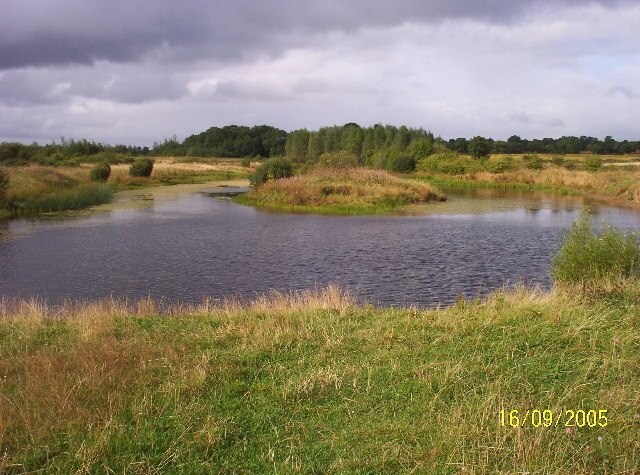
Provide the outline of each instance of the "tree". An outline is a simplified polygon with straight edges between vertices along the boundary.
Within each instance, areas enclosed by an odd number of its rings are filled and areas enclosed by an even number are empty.
[[[299,129],[301,130],[296,130],[290,133],[286,145],[286,153],[287,157],[294,161],[300,162],[304,162],[306,157],[310,134],[306,129]]]
[[[343,128],[341,140],[342,149],[358,157],[361,157],[364,138],[364,134],[361,128],[356,124],[348,124]]]
[[[454,139],[450,139],[449,142],[449,147],[450,149],[459,153],[467,153],[468,151],[468,142],[466,138],[458,138]]]
[[[315,163],[318,159],[322,153],[322,138],[319,132],[310,132],[309,140],[306,157],[308,161]]]
[[[491,151],[491,145],[489,141],[483,137],[479,136],[475,136],[469,142],[468,146],[468,150],[472,157],[479,159],[485,159],[489,158]]]
[[[393,147],[400,151],[405,151],[410,142],[411,138],[408,128],[406,126],[402,126],[397,129],[393,141]]]

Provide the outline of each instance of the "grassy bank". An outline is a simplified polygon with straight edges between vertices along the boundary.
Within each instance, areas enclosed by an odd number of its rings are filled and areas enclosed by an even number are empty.
[[[544,190],[558,192],[564,194],[578,194],[616,205],[629,206],[640,208],[640,168],[624,169],[611,167],[594,172],[579,170],[569,170],[559,167],[549,165],[541,170],[514,170],[497,173],[481,172],[454,176],[442,174],[424,173],[414,173],[411,177],[421,180],[425,180],[436,185],[445,186],[478,187]]]
[[[410,204],[444,200],[445,196],[430,185],[396,177],[384,171],[361,168],[336,168],[334,169],[316,169],[304,175],[272,181],[259,185],[251,192],[234,198],[238,203],[275,209],[302,212],[312,212],[330,214],[368,214],[387,211]]]
[[[5,217],[16,216],[31,216],[51,212],[57,212],[67,210],[75,210],[90,206],[109,202],[112,198],[113,188],[107,184],[91,182],[88,178],[88,172],[79,168],[58,168],[38,166],[30,166],[26,167],[13,167],[8,170],[10,175],[9,188],[7,196],[8,209],[4,213]]]
[[[251,171],[249,167],[243,167],[236,161],[210,161],[204,164],[182,164],[169,159],[163,159],[156,163],[150,178],[132,177],[128,174],[129,164],[113,165],[110,179],[105,183],[90,182],[89,175],[90,166],[53,167],[34,165],[8,167],[4,169],[10,176],[7,198],[7,208],[0,210],[0,219],[16,216],[34,216],[46,213],[80,209],[109,202],[112,198],[114,192],[127,189],[180,184],[197,184],[243,178],[247,178]]]
[[[289,295],[277,294],[246,304],[231,301],[163,310],[146,300],[135,305],[111,301],[52,309],[32,301],[0,307],[0,471],[4,473],[225,473],[530,473],[534,474],[635,473],[640,469],[640,392],[640,319],[637,287],[613,300],[581,300],[572,292],[540,293],[523,289],[499,293],[483,301],[463,302],[445,310],[385,309],[359,305],[348,295],[332,287],[320,292]],[[551,425],[513,427],[501,425],[500,411],[520,410],[520,417],[534,409],[555,411]],[[577,427],[558,413],[562,410],[606,410],[607,425]]]

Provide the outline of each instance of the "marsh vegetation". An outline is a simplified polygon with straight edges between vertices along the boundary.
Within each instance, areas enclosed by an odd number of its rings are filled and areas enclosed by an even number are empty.
[[[446,196],[429,184],[399,178],[385,171],[360,168],[319,168],[300,176],[271,180],[261,184],[247,194],[238,196],[235,201],[239,203],[293,211],[314,212],[333,214],[365,214],[386,211],[405,205],[445,200]]]

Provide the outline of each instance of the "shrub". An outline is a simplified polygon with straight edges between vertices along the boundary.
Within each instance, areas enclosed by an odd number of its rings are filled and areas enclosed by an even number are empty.
[[[387,170],[395,172],[408,173],[414,171],[416,167],[416,162],[415,158],[408,154],[404,153],[392,153],[389,157],[386,166]]]
[[[433,140],[430,140],[426,138],[420,138],[410,143],[407,151],[408,151],[413,158],[418,161],[427,157],[435,152],[434,144]]]
[[[417,170],[425,172],[444,173],[444,174],[459,175],[475,173],[481,170],[481,165],[475,160],[469,157],[459,155],[455,152],[449,151],[445,151],[435,153],[417,163]]]
[[[341,168],[359,166],[359,158],[355,154],[342,150],[335,152],[327,152],[320,155],[317,165],[320,167],[329,168]]]
[[[4,204],[6,200],[9,184],[10,178],[8,173],[3,170],[0,170],[0,204]]]
[[[584,164],[584,168],[587,170],[591,171],[595,171],[599,170],[602,166],[602,161],[600,157],[596,155],[590,155],[586,157]]]
[[[416,164],[415,158],[414,158],[409,154],[398,150],[394,148],[383,148],[375,153],[367,160],[367,164],[375,168],[397,172],[410,172],[415,170]]]
[[[258,167],[251,178],[251,183],[254,185],[258,185],[266,182],[272,180],[289,177],[293,176],[293,168],[290,161],[281,157],[277,157],[268,160]]]
[[[153,170],[154,160],[144,157],[139,157],[134,160],[129,169],[129,175],[135,177],[149,177]]]
[[[565,157],[561,155],[559,156],[554,156],[551,160],[552,163],[557,166],[563,166],[565,162]]]
[[[484,165],[486,170],[492,173],[498,174],[510,170],[514,169],[513,157],[507,157],[505,158],[492,158],[486,161]]]
[[[600,235],[595,232],[592,225],[589,210],[585,209],[572,226],[559,253],[553,258],[552,277],[557,283],[566,284],[575,284],[589,288],[596,288],[617,283],[626,279],[640,277],[640,248],[639,235],[635,233],[627,233],[604,223]]]
[[[542,158],[536,154],[531,155],[524,155],[523,160],[527,169],[535,170],[544,169],[544,162]]]
[[[241,163],[242,166],[245,167],[250,167],[251,165],[251,159],[249,158],[244,158]]]
[[[111,172],[111,168],[108,162],[100,162],[93,166],[90,172],[90,179],[93,181],[100,181],[104,182],[108,180]]]
[[[567,169],[568,170],[575,170],[577,167],[577,162],[574,160],[564,160],[563,165],[563,167]]]

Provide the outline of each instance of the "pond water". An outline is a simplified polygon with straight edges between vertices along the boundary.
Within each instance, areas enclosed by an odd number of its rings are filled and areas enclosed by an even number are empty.
[[[354,291],[358,297],[378,305],[429,306],[452,304],[459,294],[471,298],[517,282],[548,287],[551,256],[558,250],[563,236],[584,204],[579,199],[543,193],[486,190],[448,191],[449,202],[431,204],[400,215],[347,217],[276,213],[234,204],[229,199],[210,194],[230,189],[209,189],[200,185],[119,193],[116,202],[88,215],[61,220],[18,220],[0,225],[0,294],[8,298],[36,297],[52,301],[90,299],[111,296],[133,299],[149,297],[175,302],[201,302],[205,297],[252,296],[274,289],[285,291],[307,289],[335,283]],[[640,229],[640,212],[589,203],[596,221],[604,219],[620,228]]]

